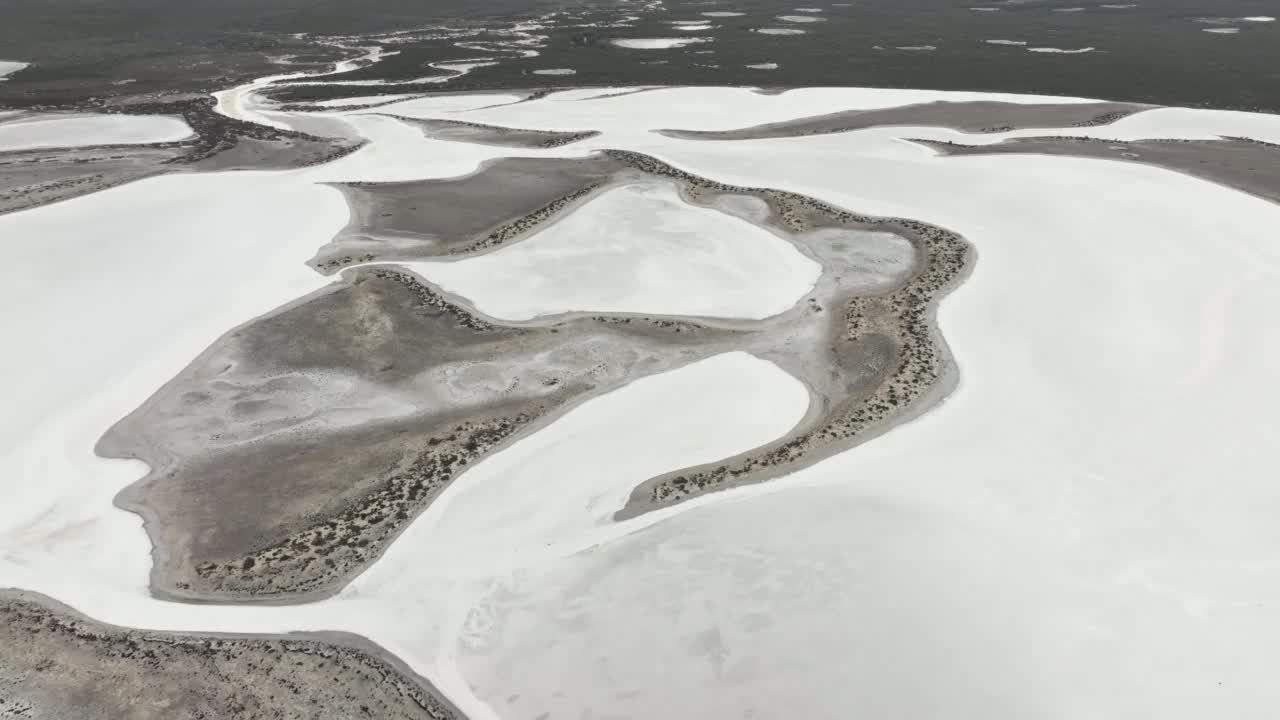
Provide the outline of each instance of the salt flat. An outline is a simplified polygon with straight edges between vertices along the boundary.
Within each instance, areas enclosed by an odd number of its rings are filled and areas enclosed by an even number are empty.
[[[640,49],[645,50],[678,48],[697,43],[708,42],[709,38],[697,37],[693,38],[637,38],[615,39],[611,42],[616,46],[627,49]]]
[[[70,114],[66,115],[36,115],[0,124],[0,152],[45,148],[82,147],[92,145],[129,145],[174,142],[192,137],[193,131],[182,119],[174,117],[107,114]]]
[[[739,183],[779,180],[837,203],[892,214],[922,213],[973,238],[981,254],[972,278],[944,303],[939,321],[961,364],[962,386],[939,410],[887,437],[793,476],[797,494],[775,484],[677,517],[565,565],[569,575],[525,576],[497,584],[475,613],[482,629],[463,640],[460,668],[499,709],[510,694],[520,695],[513,715],[583,706],[539,691],[551,672],[578,679],[597,711],[689,717],[796,711],[810,717],[952,714],[1053,717],[1109,712],[1189,717],[1224,711],[1261,718],[1280,698],[1256,670],[1275,655],[1263,638],[1276,627],[1262,609],[1280,595],[1280,576],[1267,548],[1277,540],[1268,516],[1277,509],[1263,438],[1278,427],[1250,398],[1280,390],[1261,374],[1280,337],[1264,328],[1280,255],[1269,238],[1280,208],[1222,188],[1149,168],[1027,157],[1018,163],[952,165],[885,157],[865,162],[856,181],[822,160],[851,141],[809,139],[772,146],[768,171],[740,149],[680,144],[661,153],[681,166]],[[536,648],[543,661],[532,675],[511,662]],[[1008,693],[980,692],[991,677],[1011,678]],[[964,194],[951,192],[966,178],[984,180]],[[924,676],[930,693],[909,692]],[[1217,682],[1240,690],[1226,699]],[[800,542],[787,529],[804,525]]]
[[[617,312],[740,318],[765,318],[790,308],[816,281],[821,268],[780,239],[758,227],[718,211],[688,206],[668,184],[623,185],[591,200],[579,210],[523,242],[472,259],[443,263],[408,263],[404,265],[437,282],[445,290],[471,300],[484,314],[517,321],[575,311]]]
[[[436,117],[538,129],[589,128],[637,141],[652,128],[677,128],[693,130],[726,130],[788,120],[840,110],[877,109],[942,100],[957,101],[994,101],[1024,104],[1047,103],[1090,103],[1096,100],[1050,96],[864,88],[800,88],[774,95],[749,92],[743,89],[714,87],[698,88],[671,87],[636,93],[617,93],[588,102],[578,102],[581,98],[601,95],[599,89],[559,92],[535,103],[514,104],[497,100],[487,103],[470,102],[471,109],[458,111],[469,104],[462,98],[452,101],[429,97],[381,107],[378,112],[415,117]],[[574,148],[607,147],[607,137]]]
[[[0,60],[0,81],[4,81],[9,76],[29,66],[29,63],[16,61]]]
[[[1033,156],[943,157],[904,138],[972,138],[941,128],[882,128],[807,137],[711,142],[658,136],[660,127],[725,130],[846,110],[892,107],[941,99],[1044,103],[1045,97],[850,89],[795,90],[776,97],[744,89],[690,88],[601,96],[601,90],[567,92],[513,105],[518,96],[419,98],[399,104],[399,114],[552,130],[600,129],[600,137],[532,154],[573,158],[604,147],[636,151],[717,181],[799,192],[857,212],[926,220],[963,234],[978,250],[972,273],[939,307],[939,329],[954,354],[961,382],[942,405],[884,436],[776,482],[715,494],[617,524],[604,519],[639,475],[746,450],[784,432],[805,413],[806,389],[775,365],[739,352],[721,355],[596,398],[477,465],[410,526],[379,562],[334,598],[298,607],[214,607],[161,602],[147,595],[148,546],[138,518],[110,507],[112,495],[146,471],[138,463],[94,458],[93,442],[224,331],[327,283],[303,264],[348,221],[341,193],[320,183],[462,176],[509,149],[430,139],[393,117],[331,112],[371,145],[331,164],[301,171],[167,176],[0,218],[9,252],[0,301],[23,310],[0,318],[6,336],[24,339],[0,361],[0,385],[14,410],[0,427],[0,472],[14,480],[0,523],[0,583],[45,592],[109,623],[197,631],[347,630],[371,637],[431,679],[473,719],[564,715],[884,717],[1270,717],[1280,698],[1272,678],[1280,585],[1271,440],[1280,428],[1267,400],[1280,395],[1271,361],[1280,343],[1270,312],[1280,301],[1280,206],[1175,172],[1112,161]],[[1275,116],[1159,108],[1102,127],[988,133],[991,142],[1031,133],[1091,137],[1280,137]],[[485,257],[420,270],[431,281],[479,260],[556,273],[537,236]],[[610,237],[581,267],[652,260],[625,238]],[[673,291],[658,281],[617,288],[629,308],[651,313]],[[732,258],[718,218],[700,267],[678,247],[665,250],[701,273]],[[288,116],[245,92],[224,109],[287,124]],[[472,292],[502,298],[514,276],[494,274]],[[659,220],[700,222],[659,195]],[[604,213],[573,214],[543,232],[563,233]],[[798,278],[805,267],[785,252],[772,265]],[[569,276],[557,302],[599,280]]]
[[[1065,49],[1053,47],[1030,47],[1026,49],[1029,52],[1047,54],[1080,54],[1093,52],[1096,48],[1090,47],[1079,48],[1073,49]]]

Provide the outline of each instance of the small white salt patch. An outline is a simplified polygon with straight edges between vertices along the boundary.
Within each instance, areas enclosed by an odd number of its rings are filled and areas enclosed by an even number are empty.
[[[628,49],[667,49],[683,47],[688,45],[706,42],[711,38],[699,37],[694,38],[645,38],[615,39],[611,42],[616,46]]]
[[[10,61],[0,60],[0,81],[5,81],[11,75],[29,66],[29,63],[16,61]]]
[[[1096,49],[1091,47],[1076,49],[1065,49],[1050,47],[1027,48],[1028,52],[1053,54],[1079,54],[1091,52]]]

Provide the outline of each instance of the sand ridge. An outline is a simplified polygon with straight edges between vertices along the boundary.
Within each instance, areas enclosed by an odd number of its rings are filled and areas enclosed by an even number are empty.
[[[938,101],[877,110],[854,110],[735,130],[717,131],[696,131],[672,129],[658,131],[670,137],[695,140],[737,140],[800,137],[894,126],[921,126],[942,127],[977,133],[999,133],[1022,128],[1086,127],[1110,124],[1124,117],[1151,107],[1137,104],[1117,103],[1019,104],[983,101],[952,102]]]
[[[0,667],[0,713],[8,717],[55,717],[67,720],[126,717],[140,720],[207,717],[244,719],[270,717],[297,719],[325,716],[461,720],[464,716],[426,681],[384,650],[363,638],[298,634],[279,636],[189,634],[131,630],[96,622],[50,598],[35,593],[0,589],[0,635],[7,653]]]

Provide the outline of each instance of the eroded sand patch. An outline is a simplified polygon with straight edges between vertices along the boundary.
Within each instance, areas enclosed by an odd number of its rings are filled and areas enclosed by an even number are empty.
[[[353,214],[347,229],[320,250],[313,264],[326,273],[356,262],[410,260],[475,252],[496,247],[530,232],[615,179],[626,166],[601,155],[581,159],[504,158],[485,164],[473,174],[460,178],[384,183],[345,183],[338,186],[346,195]]]
[[[391,267],[350,271],[340,282],[225,335],[137,411],[115,425],[97,446],[103,456],[146,459],[153,472],[119,496],[120,505],[143,514],[156,549],[152,591],[174,599],[241,601],[315,598],[331,594],[374,561],[410,522],[468,466],[523,433],[568,401],[707,356],[720,333],[679,323],[582,318],[548,327],[521,328],[491,324],[450,302],[409,273]]]
[[[426,136],[437,139],[532,149],[547,149],[569,144],[598,135],[598,131],[548,131],[511,128],[457,120],[431,119],[419,119],[391,115],[397,119],[420,129]],[[574,74],[571,70],[566,73],[558,72],[554,74]]]
[[[970,145],[925,141],[920,141],[949,156],[1020,154],[1028,153],[1089,158],[1099,158],[1152,165],[1184,173],[1229,186],[1280,204],[1280,145],[1240,138],[1186,141],[1088,139],[1084,138],[1028,137],[1010,139],[990,145]]]
[[[190,634],[134,630],[98,623],[46,597],[33,593],[0,589],[0,639],[6,654],[0,665],[0,711],[7,716],[75,720],[107,717],[161,720],[178,716],[237,718],[271,717],[295,719],[322,716],[357,717],[362,715],[401,720],[463,720],[464,716],[427,681],[368,641],[349,635],[341,639],[298,634],[290,637]]]

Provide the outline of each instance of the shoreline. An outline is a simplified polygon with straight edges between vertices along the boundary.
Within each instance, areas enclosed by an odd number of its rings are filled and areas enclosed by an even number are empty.
[[[128,664],[136,655],[152,659],[169,648],[182,648],[211,664],[226,661],[224,667],[233,668],[244,661],[253,669],[254,663],[241,655],[256,656],[266,665],[283,666],[285,657],[321,656],[319,674],[326,674],[325,665],[334,664],[334,685],[311,683],[310,692],[321,697],[329,694],[326,712],[342,706],[344,698],[332,691],[349,684],[348,669],[372,670],[370,695],[359,700],[373,704],[376,690],[386,692],[406,706],[392,717],[425,717],[434,720],[465,720],[465,715],[426,678],[417,673],[393,653],[368,638],[353,633],[330,631],[277,633],[272,634],[158,631],[119,626],[97,620],[83,611],[38,592],[0,587],[0,612],[10,620],[3,632],[29,632],[28,642],[36,647],[23,656],[48,654],[67,665],[59,668],[61,677],[42,688],[47,669],[36,664],[25,675],[31,683],[8,689],[16,694],[6,699],[20,711],[24,695],[40,699],[62,691],[59,683],[76,682],[75,673],[106,674],[108,663],[124,661],[113,679],[136,692],[144,692],[151,677],[143,662]],[[100,650],[104,643],[126,647],[117,656],[100,658],[101,665],[84,669],[76,664],[81,658],[41,646],[53,643],[51,627],[63,630],[79,641],[91,643],[90,653]],[[240,673],[250,676],[233,685],[238,691],[225,699],[218,717],[255,717],[243,706],[257,690],[267,691],[271,669]],[[192,672],[185,677],[192,686],[206,685],[214,694],[221,678],[208,678]],[[180,653],[166,663],[165,674],[183,675],[182,664],[194,664]],[[7,667],[8,678],[23,677],[21,668]],[[270,696],[271,703],[289,707],[289,699]],[[18,623],[31,618],[33,627],[23,629]],[[357,709],[350,696],[344,699],[352,712]],[[307,682],[295,676],[283,682]],[[155,702],[154,688],[148,698]],[[315,703],[314,695],[303,700]],[[130,704],[134,698],[119,698]],[[222,671],[234,675],[234,668]]]

